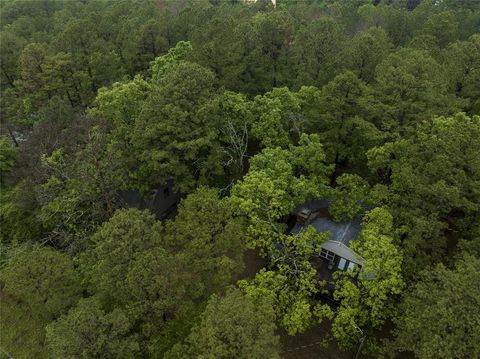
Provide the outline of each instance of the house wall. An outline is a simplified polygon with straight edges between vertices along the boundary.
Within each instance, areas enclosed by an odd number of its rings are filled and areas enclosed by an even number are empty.
[[[175,211],[177,206],[181,199],[181,194],[175,191],[173,180],[169,180],[166,184],[157,186],[150,194],[149,198],[143,198],[138,191],[132,190],[121,191],[120,195],[125,207],[132,208],[136,208],[140,210],[149,209],[158,219],[162,219],[168,217]]]

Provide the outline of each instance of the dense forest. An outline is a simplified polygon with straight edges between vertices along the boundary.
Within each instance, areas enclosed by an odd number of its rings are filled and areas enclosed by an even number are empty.
[[[373,358],[480,359],[480,0],[280,0],[272,1],[200,0],[1,0],[0,14],[1,106],[0,161],[1,202],[0,271],[0,358]],[[328,218],[339,224],[361,217],[361,232],[352,245],[363,265],[333,272],[333,283],[320,279],[316,259],[331,233],[318,231],[310,226],[295,234],[290,231],[292,212],[306,201],[328,200]],[[159,194],[178,198],[168,212],[159,211],[154,203]]]

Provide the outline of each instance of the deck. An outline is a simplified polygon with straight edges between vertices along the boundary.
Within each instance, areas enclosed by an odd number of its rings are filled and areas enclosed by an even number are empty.
[[[334,264],[333,269],[329,269],[328,266],[329,265],[328,261],[318,256],[313,256],[310,260],[311,264],[312,264],[316,271],[316,277],[318,281],[327,281],[327,287],[330,292],[333,292],[334,288],[334,283],[333,274],[336,268]]]

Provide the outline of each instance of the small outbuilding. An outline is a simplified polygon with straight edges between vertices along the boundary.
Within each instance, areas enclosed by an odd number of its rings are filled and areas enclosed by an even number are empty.
[[[139,191],[131,190],[121,191],[119,195],[123,203],[123,206],[129,208],[136,208],[141,210],[148,209],[159,219],[169,218],[174,214],[181,199],[181,195],[179,192],[175,191],[173,179],[169,179],[166,183],[157,186],[151,191],[150,195],[145,198],[141,195]]]
[[[364,259],[356,253],[350,247],[350,243],[358,238],[361,230],[361,216],[356,216],[352,220],[345,222],[335,222],[328,213],[329,200],[313,200],[307,202],[296,208],[293,212],[295,220],[293,227],[288,231],[292,234],[297,234],[305,230],[308,226],[312,226],[319,232],[330,232],[331,236],[329,240],[321,244],[321,251],[312,260],[321,279],[331,280],[333,272],[338,270],[344,271],[358,267],[362,267]]]

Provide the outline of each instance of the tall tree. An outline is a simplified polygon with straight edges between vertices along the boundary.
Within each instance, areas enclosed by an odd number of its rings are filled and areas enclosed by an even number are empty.
[[[390,54],[377,68],[376,77],[376,85],[377,97],[381,102],[379,117],[383,119],[381,126],[382,130],[397,133],[409,132],[423,119],[427,120],[436,115],[454,113],[457,107],[455,99],[447,94],[445,73],[438,63],[425,51],[404,48]]]
[[[421,31],[423,34],[432,36],[440,47],[446,47],[450,43],[457,39],[458,35],[458,23],[454,13],[450,11],[444,11],[430,16],[425,23]]]
[[[279,339],[275,332],[276,327],[274,323],[275,316],[271,304],[267,298],[252,298],[244,294],[238,289],[230,288],[223,298],[214,294],[210,299],[205,310],[200,317],[200,322],[193,327],[191,332],[183,344],[178,344],[167,354],[165,358],[195,358],[199,357],[212,358],[279,358]]]
[[[248,8],[241,6],[230,4],[222,3],[212,9],[213,13],[211,19],[203,24],[200,24],[200,28],[192,34],[192,45],[195,50],[192,54],[195,60],[203,66],[211,69],[219,80],[220,84],[225,86],[229,90],[236,91],[247,90],[251,83],[246,83],[245,78],[247,75],[246,71],[249,64],[246,58],[248,54],[249,48],[248,44],[252,45],[249,36],[252,30],[250,24],[244,24],[239,20],[248,18],[247,12]]]
[[[375,208],[369,212],[363,221],[361,234],[359,239],[352,243],[352,247],[359,256],[364,259],[361,271],[357,268],[352,271],[339,272],[335,274],[337,280],[334,297],[340,304],[335,313],[327,305],[322,305],[322,315],[332,319],[332,331],[340,346],[346,349],[355,347],[362,334],[366,337],[369,344],[369,350],[375,351],[377,347],[375,332],[381,329],[386,320],[390,319],[395,312],[395,298],[400,294],[404,284],[402,276],[402,254],[392,238],[393,232],[393,220],[391,214],[383,208]]]
[[[343,43],[345,39],[342,26],[340,23],[329,17],[322,17],[300,27],[296,35],[290,60],[295,68],[297,77],[295,80],[294,85],[298,87],[305,85],[313,85],[319,87],[325,84],[335,76],[335,68],[341,61],[341,52]]]
[[[253,46],[247,58],[248,73],[250,73],[255,84],[252,92],[256,94],[271,90],[272,88],[284,85],[288,80],[286,58],[294,33],[294,23],[293,19],[287,11],[280,10],[261,13],[257,13],[252,19],[252,32],[250,40]]]
[[[299,146],[292,146],[287,150],[279,148],[266,148],[259,154],[252,158],[249,171],[242,181],[233,187],[231,201],[238,208],[239,212],[247,217],[247,243],[250,247],[259,249],[269,260],[269,266],[277,270],[262,270],[251,281],[243,281],[241,285],[244,290],[254,296],[267,296],[272,299],[278,319],[290,334],[305,331],[313,322],[315,304],[310,299],[318,290],[314,269],[309,261],[312,254],[319,249],[319,245],[327,239],[328,235],[318,233],[312,228],[297,235],[285,235],[285,224],[281,223],[281,219],[306,200],[327,196],[329,192],[327,185],[331,167],[326,165],[322,148],[317,135],[304,135],[300,139]]]
[[[139,345],[134,335],[130,335],[131,325],[127,316],[119,309],[114,309],[111,313],[106,313],[101,307],[99,301],[95,297],[83,299],[73,308],[68,313],[63,315],[56,321],[47,326],[47,334],[48,346],[53,357],[72,358],[136,358],[139,353]]]
[[[339,75],[323,88],[318,119],[315,124],[315,128],[320,134],[329,161],[334,163],[336,171],[334,177],[344,164],[356,168],[363,168],[366,161],[365,152],[379,142],[383,136],[374,123],[366,120],[368,117],[374,102],[370,88],[352,72],[348,71]],[[336,178],[332,177],[332,184]]]
[[[480,314],[478,310],[480,294],[480,260],[474,256],[465,255],[458,260],[454,269],[449,269],[440,264],[433,268],[425,270],[421,275],[418,281],[406,294],[403,302],[399,309],[399,315],[396,321],[397,327],[395,331],[396,336],[394,346],[400,352],[412,352],[417,357],[425,359],[443,357],[471,358],[480,356],[478,342],[480,338]]]
[[[464,107],[471,115],[480,114],[480,91],[476,85],[480,80],[480,35],[476,34],[471,36],[467,41],[456,41],[444,50],[445,61],[445,65],[447,72],[449,87],[450,91],[454,92],[457,96],[466,100],[467,102]]]
[[[245,226],[243,220],[235,215],[230,203],[227,199],[219,199],[218,190],[200,187],[180,203],[176,219],[166,222],[166,246],[177,253],[188,266],[189,271],[195,274],[197,283],[205,288],[207,294],[221,289],[230,282],[233,275],[239,274],[243,267],[243,258],[245,235]]]
[[[162,227],[160,223],[155,220],[154,216],[146,211],[142,212],[136,209],[118,210],[113,217],[100,227],[91,238],[92,247],[82,255],[82,265],[84,274],[90,285],[91,291],[97,294],[106,304],[123,303],[129,298],[125,290],[125,282],[130,266],[140,252],[150,249],[161,243]]]
[[[427,265],[443,259],[448,245],[455,247],[455,239],[447,235],[446,229],[459,230],[465,233],[470,232],[478,220],[479,194],[477,190],[480,173],[480,120],[479,116],[469,117],[463,114],[459,114],[453,117],[440,117],[419,126],[414,136],[407,140],[400,140],[369,151],[369,167],[383,178],[383,182],[375,187],[373,195],[378,201],[387,205],[394,217],[395,226],[402,241],[402,246],[405,251],[405,268],[408,276],[412,276]]]
[[[346,41],[344,53],[344,58],[343,62],[345,67],[353,72],[362,80],[367,83],[372,83],[377,65],[384,60],[392,46],[386,33],[382,28],[374,27],[362,32],[358,33]]]
[[[27,358],[33,355],[42,358],[48,356],[44,347],[45,333],[45,326],[65,312],[79,299],[82,289],[78,275],[74,269],[72,260],[67,256],[46,247],[35,247],[31,249],[20,247],[9,251],[7,259],[0,272],[1,294],[1,303],[0,308],[2,320],[2,329],[0,333],[2,346],[6,351],[19,358]]]
[[[157,185],[173,176],[176,184],[181,191],[187,191],[193,188],[198,177],[197,159],[203,148],[209,145],[208,132],[208,125],[199,123],[194,118],[194,113],[215,91],[215,83],[213,74],[208,70],[196,64],[188,62],[180,62],[176,68],[166,74],[160,81],[159,86],[154,87],[148,97],[133,130],[132,139],[139,163],[139,167],[134,175],[138,177],[141,184]]]
[[[303,86],[298,92],[294,92],[285,87],[280,88],[276,88],[269,92],[255,97],[253,105],[253,114],[255,117],[255,121],[253,121],[251,130],[252,136],[261,146],[272,147],[278,146],[286,149],[291,144],[297,144],[303,133],[310,133],[315,132],[318,118],[318,109],[321,105],[321,93],[318,88],[311,86]]]

